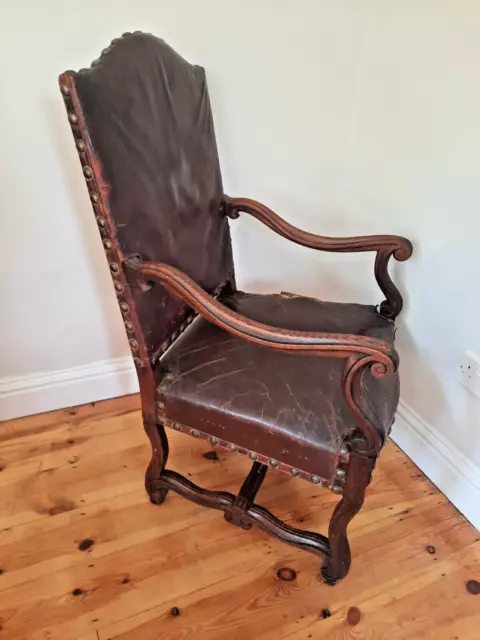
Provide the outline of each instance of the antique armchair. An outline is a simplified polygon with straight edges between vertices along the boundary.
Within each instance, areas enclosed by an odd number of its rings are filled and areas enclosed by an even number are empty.
[[[226,521],[247,529],[255,524],[286,543],[323,556],[322,577],[332,585],[347,574],[351,562],[346,527],[361,507],[373,468],[393,422],[399,395],[398,356],[394,348],[394,321],[402,307],[402,298],[387,273],[390,256],[402,261],[409,258],[413,248],[406,238],[384,235],[331,239],[299,230],[254,200],[227,197],[223,189],[204,69],[186,62],[160,39],[137,31],[114,40],[89,69],[64,73],[58,78],[139,379],[144,426],[152,446],[152,457],[146,473],[146,489],[153,504],[161,504],[170,489],[197,503],[223,511]],[[313,249],[344,252],[376,251],[375,277],[386,298],[379,307],[325,302],[290,294],[258,295],[237,291],[228,222],[245,211],[287,239]],[[326,488],[341,496],[332,516],[327,537],[288,526],[254,501],[269,467]],[[250,458],[253,465],[238,494],[202,489],[167,467],[168,445],[165,426]]]

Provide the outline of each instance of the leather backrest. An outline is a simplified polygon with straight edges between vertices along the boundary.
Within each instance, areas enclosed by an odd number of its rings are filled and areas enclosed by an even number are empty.
[[[77,125],[85,140],[90,157],[86,159],[80,154],[87,182],[86,163],[91,166],[99,197],[96,214],[105,216],[118,262],[138,253],[143,259],[167,263],[182,270],[210,292],[233,276],[233,263],[228,223],[222,209],[223,191],[209,97],[203,68],[189,64],[163,41],[151,35],[135,32],[115,41],[89,69],[61,74],[60,81],[71,87],[74,108],[79,120],[77,124],[71,121],[78,148]],[[147,356],[151,358],[159,348],[181,325],[188,311],[187,306],[158,284],[146,293],[124,282],[133,312],[142,334],[134,338],[144,341]]]

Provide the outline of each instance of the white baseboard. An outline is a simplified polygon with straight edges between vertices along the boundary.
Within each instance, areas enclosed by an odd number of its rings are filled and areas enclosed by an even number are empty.
[[[480,469],[462,453],[442,434],[424,420],[409,406],[405,402],[401,401],[398,409],[396,421],[392,430],[392,439],[411,459],[419,468],[475,527],[480,530]]]
[[[0,421],[68,407],[138,392],[138,382],[132,358],[126,357],[53,372],[33,374],[17,378],[9,377],[0,380]],[[468,459],[449,441],[432,426],[428,424],[412,409],[401,400],[392,434],[393,440],[465,516],[475,526],[480,530],[480,469]]]
[[[37,373],[19,377],[7,377],[0,380],[0,421],[64,408],[138,392],[138,381],[131,357],[125,357],[106,361],[102,361],[58,371]]]

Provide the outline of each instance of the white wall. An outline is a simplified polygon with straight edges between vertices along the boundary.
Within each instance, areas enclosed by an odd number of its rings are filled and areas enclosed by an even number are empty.
[[[455,450],[480,468],[480,402],[454,380],[455,360],[466,347],[480,353],[478,284],[480,280],[478,246],[480,231],[480,85],[477,78],[480,55],[480,4],[475,0],[294,0],[112,1],[72,3],[51,0],[37,3],[22,1],[2,4],[0,135],[2,146],[0,189],[2,208],[1,253],[0,376],[7,391],[23,385],[25,375],[80,367],[129,355],[56,80],[63,69],[85,67],[114,36],[140,28],[162,36],[189,59],[207,68],[227,193],[260,199],[297,225],[322,234],[402,233],[417,246],[413,260],[395,267],[395,277],[408,299],[397,336],[402,358],[403,402]],[[251,219],[240,219],[233,227],[240,286],[268,290],[285,289],[342,300],[381,301],[372,275],[373,256],[321,255],[285,242]]]

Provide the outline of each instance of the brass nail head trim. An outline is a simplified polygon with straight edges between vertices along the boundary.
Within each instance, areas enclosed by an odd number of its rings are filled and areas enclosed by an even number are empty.
[[[84,166],[83,168],[83,172],[84,176],[87,180],[89,180],[93,177],[93,173],[92,169],[88,166]]]
[[[105,228],[107,223],[105,218],[101,216],[99,216],[95,219],[97,220],[97,225],[102,228]]]
[[[346,445],[342,445],[340,449],[340,454],[345,456],[349,454],[350,452],[350,450],[348,446]]]
[[[248,456],[252,461],[257,461],[259,456],[258,455],[256,452],[249,451]]]
[[[271,458],[271,459],[268,460],[269,467],[270,466],[274,468],[278,468],[279,464],[280,463],[276,460]]]
[[[291,475],[295,477],[296,477],[300,475],[300,473],[299,469],[295,468],[292,467],[290,470]]]
[[[143,363],[141,359],[139,358],[134,358],[134,363],[137,368],[143,367]]]
[[[127,313],[129,311],[129,307],[127,303],[123,302],[121,302],[119,306],[120,306],[120,308],[123,313]]]
[[[68,119],[71,124],[76,125],[78,122],[78,118],[76,114],[72,112],[68,114]]]
[[[174,430],[179,432],[182,431],[182,425],[179,423],[176,422],[172,424],[172,427]]]
[[[125,326],[127,331],[132,332],[134,329],[133,324],[130,322],[125,322]]]
[[[109,250],[112,249],[113,245],[111,241],[109,239],[105,239],[103,242],[104,247]]]
[[[335,476],[340,479],[341,479],[345,478],[346,474],[346,472],[344,469],[338,468],[335,472]]]
[[[76,147],[79,152],[81,152],[85,151],[85,145],[84,141],[79,139],[80,140],[76,140]]]
[[[115,273],[117,273],[119,271],[119,267],[117,263],[113,262],[109,265],[111,271]]]
[[[119,283],[115,283],[114,287],[117,292],[122,293],[124,289],[123,290],[123,286]]]
[[[209,442],[213,445],[218,445],[219,443],[219,439],[213,436],[210,436],[209,438]]]
[[[136,340],[132,339],[129,340],[129,344],[131,348],[131,349],[136,350],[138,349],[138,342]]]
[[[191,429],[190,431],[190,435],[196,438],[199,438],[200,436],[200,435],[199,431],[195,430],[196,429]]]
[[[60,87],[61,92],[64,96],[68,97],[70,94],[70,90],[68,86],[64,84],[63,83]]]
[[[340,486],[336,485],[332,485],[331,490],[334,494],[338,494],[337,495],[342,493],[342,489]]]
[[[99,197],[97,193],[92,192],[90,193],[90,197],[91,201],[95,204],[98,203],[99,199]]]
[[[321,483],[321,479],[317,476],[313,474],[309,476],[309,478],[311,482],[315,484],[319,484]]]
[[[237,452],[238,448],[237,447],[234,443],[229,443],[227,446],[230,451],[233,452]]]

